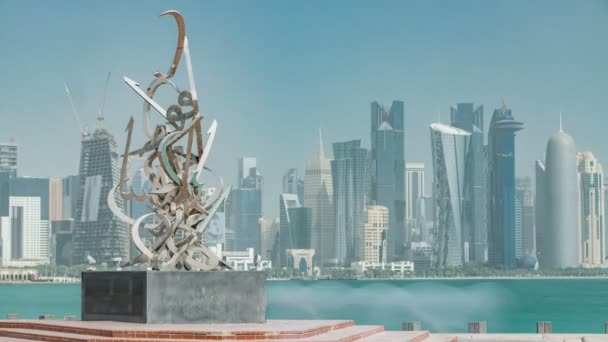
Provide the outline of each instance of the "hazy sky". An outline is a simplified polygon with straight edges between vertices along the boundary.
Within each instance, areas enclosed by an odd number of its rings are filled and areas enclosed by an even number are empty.
[[[141,131],[141,100],[121,81],[124,74],[147,86],[154,71],[167,72],[175,48],[176,32],[174,19],[157,15],[165,9],[175,9],[184,13],[202,111],[218,121],[218,136],[209,162],[230,184],[235,182],[237,157],[254,155],[265,178],[264,216],[277,216],[282,174],[289,168],[298,167],[303,177],[304,161],[315,156],[317,128],[323,128],[327,155],[331,157],[330,142],[360,137],[369,148],[370,101],[389,103],[396,98],[405,101],[405,161],[427,163],[427,176],[431,177],[429,123],[436,121],[440,110],[443,123],[449,121],[449,106],[459,102],[484,104],[486,124],[503,97],[516,119],[526,123],[517,138],[517,175],[533,175],[533,159],[542,158],[548,137],[559,128],[559,111],[564,113],[564,129],[574,137],[578,150],[591,150],[608,165],[608,150],[605,139],[608,95],[608,1],[274,1],[0,1],[0,58],[3,76],[0,97],[0,142],[14,137],[19,145],[19,174],[34,176],[77,174],[81,137],[66,98],[62,82],[67,81],[83,121],[93,128],[107,72],[112,72],[105,112],[105,124],[123,148],[125,127],[131,114],[136,118],[137,143],[144,143]],[[184,75],[183,64],[177,75]]]

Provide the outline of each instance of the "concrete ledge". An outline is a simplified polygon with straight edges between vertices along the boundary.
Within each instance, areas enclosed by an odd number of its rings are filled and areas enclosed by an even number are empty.
[[[266,290],[265,285],[266,273],[255,271],[241,272],[235,271],[196,272],[188,271],[119,271],[115,272],[82,272],[82,301],[81,312],[83,321],[116,321],[137,323],[166,324],[201,323],[264,323],[266,319]]]

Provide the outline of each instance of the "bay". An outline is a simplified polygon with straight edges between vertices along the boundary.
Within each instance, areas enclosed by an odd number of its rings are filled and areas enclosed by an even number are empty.
[[[268,319],[352,319],[358,324],[372,324],[383,325],[389,330],[398,330],[404,321],[421,321],[423,329],[435,332],[465,332],[469,321],[488,320],[488,332],[529,333],[535,332],[535,322],[540,321],[552,321],[554,332],[591,333],[604,333],[604,323],[608,320],[608,279],[455,279],[449,280],[351,280],[295,281],[267,281]],[[80,316],[80,284],[0,284],[0,318],[10,313],[17,313],[23,318],[35,318],[43,314],[49,314],[59,318],[68,315]]]

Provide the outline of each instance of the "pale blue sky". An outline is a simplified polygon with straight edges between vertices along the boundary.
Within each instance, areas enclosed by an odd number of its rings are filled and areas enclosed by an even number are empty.
[[[19,174],[37,176],[77,174],[80,145],[79,134],[63,90],[63,81],[68,81],[83,121],[93,128],[106,74],[112,72],[106,108],[106,125],[123,147],[123,132],[130,115],[134,115],[138,127],[142,102],[121,80],[125,74],[146,86],[155,70],[166,72],[175,47],[176,31],[173,19],[157,17],[160,12],[169,8],[180,10],[185,16],[201,107],[208,117],[218,119],[218,137],[209,163],[230,183],[234,181],[238,156],[255,156],[265,178],[264,215],[277,216],[282,174],[290,167],[298,167],[302,175],[305,160],[314,156],[317,128],[323,128],[328,156],[331,142],[362,137],[364,146],[369,146],[369,104],[373,99],[386,104],[397,98],[406,102],[406,161],[425,162],[431,177],[429,124],[437,119],[438,109],[444,122],[449,121],[449,106],[458,102],[473,102],[484,105],[486,124],[504,96],[515,117],[526,125],[517,138],[517,170],[520,175],[532,175],[533,160],[543,156],[547,139],[558,127],[559,112],[563,111],[565,129],[574,137],[579,150],[591,150],[608,165],[608,149],[605,142],[608,95],[608,1],[598,1],[254,1],[0,1],[0,59],[3,72],[0,100],[0,142],[14,136],[20,147]]]

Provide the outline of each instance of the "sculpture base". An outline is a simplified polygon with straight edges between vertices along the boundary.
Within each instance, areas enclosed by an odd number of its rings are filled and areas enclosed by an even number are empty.
[[[217,271],[213,272],[191,271],[113,271],[109,272],[82,272],[82,295],[81,316],[83,321],[112,321],[158,324],[202,323],[266,323],[266,290],[265,285],[266,273],[261,271]]]

